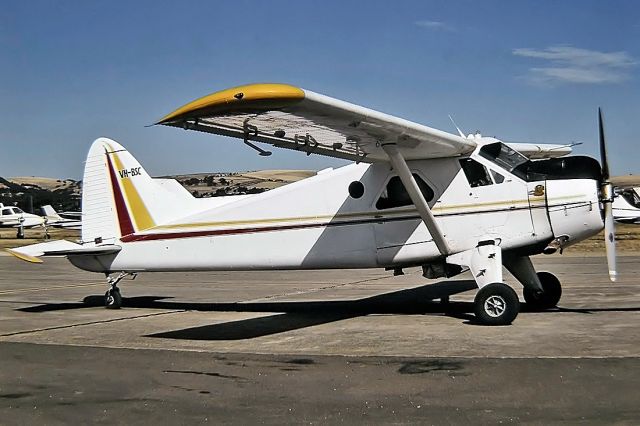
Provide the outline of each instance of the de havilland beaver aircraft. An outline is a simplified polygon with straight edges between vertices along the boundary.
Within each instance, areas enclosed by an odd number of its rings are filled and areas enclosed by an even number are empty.
[[[609,176],[601,117],[599,113],[601,162],[585,156],[567,156],[570,147],[521,144],[508,145],[492,137],[456,135],[285,84],[251,84],[214,93],[187,104],[161,119],[158,124],[237,138],[264,155],[271,154],[254,143],[349,160],[353,163],[261,194],[195,199],[174,180],[152,178],[125,147],[110,139],[98,138],[89,149],[83,178],[81,242],[77,243],[61,240],[21,247],[9,251],[25,261],[40,262],[39,256],[65,256],[77,268],[106,274],[110,287],[105,296],[107,307],[119,307],[122,301],[117,283],[124,277],[142,272],[240,270],[288,270],[342,268],[386,268],[399,274],[404,267],[421,266],[426,278],[452,277],[469,269],[478,286],[473,309],[479,323],[490,325],[510,324],[519,312],[518,295],[503,279],[503,266],[524,286],[524,298],[529,308],[544,310],[555,306],[561,297],[561,283],[552,273],[536,271],[529,257],[540,253],[552,253],[605,230],[610,280],[616,279],[614,225],[611,209],[613,194]]]

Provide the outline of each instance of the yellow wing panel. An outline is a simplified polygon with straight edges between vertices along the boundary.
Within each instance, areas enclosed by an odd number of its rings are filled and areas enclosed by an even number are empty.
[[[188,103],[162,118],[155,124],[165,124],[175,120],[192,118],[223,113],[281,108],[304,99],[304,91],[299,88],[285,84],[265,83],[267,84],[253,84],[234,87],[210,94]]]

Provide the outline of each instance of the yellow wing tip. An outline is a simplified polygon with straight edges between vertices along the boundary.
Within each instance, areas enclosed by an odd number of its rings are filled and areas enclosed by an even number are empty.
[[[175,120],[180,117],[189,118],[193,117],[196,112],[210,112],[233,111],[258,108],[279,108],[305,99],[305,92],[300,88],[291,85],[279,83],[258,83],[238,86],[213,93],[190,102],[168,114],[154,124],[164,124]]]
[[[16,251],[11,249],[5,249],[5,251],[19,259],[32,263],[43,263],[43,261],[39,258],[22,253]]]

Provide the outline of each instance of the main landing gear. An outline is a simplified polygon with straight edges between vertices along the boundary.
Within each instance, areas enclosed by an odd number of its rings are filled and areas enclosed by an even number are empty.
[[[561,284],[557,277],[548,272],[536,272],[529,257],[524,256],[505,259],[505,266],[511,273],[523,286],[523,294],[528,311],[544,311],[555,307],[561,298],[562,292]]]
[[[507,325],[512,323],[519,313],[520,305],[517,294],[511,287],[503,283],[502,268],[502,254],[501,249],[494,240],[481,241],[474,249],[458,253],[448,257],[447,262],[452,264],[469,267],[479,288],[474,301],[474,311],[477,323],[487,325]]]
[[[508,285],[501,283],[492,283],[481,288],[476,295],[474,302],[474,311],[477,322],[486,325],[507,325],[513,323],[519,312],[520,304],[516,292]]]
[[[550,272],[536,272],[529,257],[525,256],[505,256],[504,261],[500,247],[492,240],[482,241],[473,249],[451,255],[447,259],[447,263],[468,267],[473,275],[479,289],[474,301],[474,311],[477,323],[488,325],[507,325],[514,321],[520,311],[520,304],[516,292],[510,287],[503,283],[502,267],[505,266],[511,273],[524,287],[524,297],[528,310],[539,311],[550,309],[556,306],[560,299],[562,292],[560,281]]]
[[[124,277],[131,276],[134,280],[137,274],[133,273],[125,272],[120,272],[116,277],[112,277],[107,274],[107,281],[110,287],[105,294],[105,308],[110,309],[117,309],[121,308],[122,304],[122,299],[121,295],[120,290],[117,285]]]
[[[528,308],[534,311],[541,311],[550,309],[556,306],[560,299],[562,294],[562,290],[560,282],[556,276],[548,272],[538,272],[537,275],[542,287],[542,292],[534,290],[529,286],[525,286],[523,290],[523,295]]]

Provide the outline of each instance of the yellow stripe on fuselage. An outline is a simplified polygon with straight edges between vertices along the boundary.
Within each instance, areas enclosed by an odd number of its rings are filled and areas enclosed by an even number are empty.
[[[347,219],[378,217],[382,219],[398,215],[417,213],[416,208],[405,208],[405,209],[390,211],[359,212],[331,215],[323,215],[273,218],[207,222],[183,223],[179,224],[159,225],[152,230],[173,230],[199,228],[215,228],[229,226],[248,226],[269,224],[287,222],[304,222],[318,220]],[[479,208],[494,207],[523,207],[532,204],[536,201],[540,201],[544,202],[544,197],[532,197],[531,200],[526,199],[491,202],[434,207],[432,210],[435,216],[452,214],[473,213],[479,210]],[[581,196],[550,197],[549,202],[568,201],[574,199],[583,200]],[[544,203],[537,206],[544,207]],[[508,212],[508,210],[496,210],[499,211],[504,211]]]

